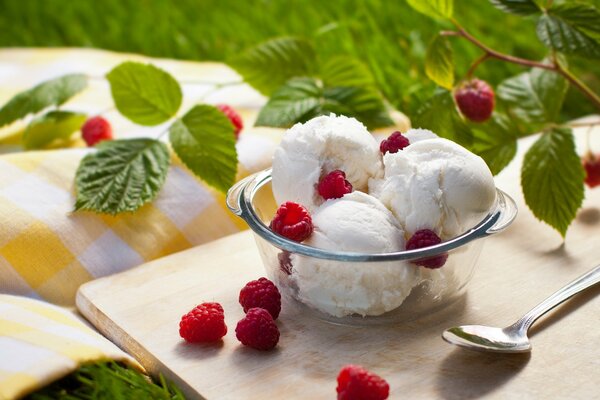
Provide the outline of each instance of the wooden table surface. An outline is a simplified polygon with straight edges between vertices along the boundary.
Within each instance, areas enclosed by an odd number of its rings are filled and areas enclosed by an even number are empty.
[[[121,274],[93,281],[81,287],[77,300],[78,309],[105,335],[134,356],[152,373],[161,372],[181,386],[190,398],[225,399],[335,399],[335,379],[340,367],[348,363],[361,364],[387,379],[391,387],[390,399],[555,398],[599,398],[600,384],[597,380],[600,365],[600,287],[593,288],[571,300],[537,323],[531,330],[533,351],[525,355],[506,355],[474,353],[448,345],[439,337],[443,329],[456,324],[474,323],[504,326],[511,323],[551,293],[600,262],[600,190],[587,191],[584,206],[569,231],[565,242],[550,228],[537,221],[523,203],[518,185],[519,164],[518,159],[496,179],[497,185],[518,200],[520,213],[513,225],[503,233],[487,239],[476,272],[465,296],[448,309],[409,323],[383,327],[360,327],[338,326],[307,317],[285,304],[278,322],[282,339],[274,352],[260,352],[241,346],[234,336],[235,323],[244,316],[237,300],[239,289],[248,281],[265,274],[250,232],[245,232],[152,262]],[[219,345],[192,345],[184,343],[178,336],[179,317],[202,301],[220,301],[225,309],[229,332]],[[531,141],[520,143],[520,155]]]

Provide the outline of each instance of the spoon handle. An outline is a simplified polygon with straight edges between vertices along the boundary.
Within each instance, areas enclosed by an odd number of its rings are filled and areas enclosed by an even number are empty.
[[[529,328],[538,318],[576,294],[592,286],[600,281],[600,264],[588,272],[563,287],[536,306],[512,326],[522,332],[526,332]]]

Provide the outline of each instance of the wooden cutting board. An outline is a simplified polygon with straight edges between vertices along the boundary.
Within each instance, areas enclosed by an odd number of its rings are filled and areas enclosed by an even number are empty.
[[[77,305],[82,314],[105,335],[139,360],[153,374],[161,373],[178,384],[190,398],[227,399],[335,399],[336,376],[341,366],[350,363],[360,364],[383,376],[391,385],[390,399],[553,398],[595,398],[599,397],[600,334],[600,287],[594,288],[573,299],[536,324],[532,330],[533,352],[529,355],[507,355],[472,353],[447,344],[439,337],[443,329],[456,324],[475,323],[503,326],[511,323],[551,293],[600,262],[600,190],[588,191],[584,207],[569,231],[566,243],[550,228],[536,221],[524,205],[518,186],[518,162],[497,177],[497,185],[517,199],[521,212],[512,226],[504,233],[487,239],[476,272],[465,296],[450,308],[410,323],[380,327],[354,327],[333,325],[301,314],[285,302],[278,323],[281,333],[280,343],[275,351],[261,352],[246,348],[237,342],[234,331],[236,322],[244,316],[237,299],[240,288],[248,281],[265,275],[250,232],[245,232],[157,260],[121,274],[93,281],[82,286],[77,296]],[[181,316],[197,304],[206,301],[218,301],[224,306],[229,332],[220,345],[188,345],[178,336],[178,323]]]

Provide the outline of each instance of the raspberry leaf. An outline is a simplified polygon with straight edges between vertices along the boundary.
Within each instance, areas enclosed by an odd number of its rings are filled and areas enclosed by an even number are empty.
[[[289,37],[268,40],[246,51],[239,56],[227,63],[243,77],[245,81],[263,94],[269,96],[278,88],[293,77],[306,76],[312,75],[316,68],[316,56],[315,51],[311,43],[304,39]]]
[[[491,171],[495,175],[502,171],[515,156],[517,148],[517,134],[518,128],[513,124],[513,120],[502,114],[495,113],[490,120],[482,124],[473,124],[472,128],[474,135],[474,141],[471,150],[480,156],[485,160]]]
[[[600,11],[591,5],[576,3],[565,3],[550,8],[538,21],[537,28],[537,36],[548,48],[565,53],[594,58],[600,58]]]
[[[210,105],[203,104],[195,106],[169,128],[170,141],[176,153],[186,166],[191,169],[194,173],[209,184],[225,193],[234,182],[237,169],[237,155],[235,145],[234,127],[231,122],[219,109]]]
[[[78,131],[86,120],[86,115],[84,114],[65,111],[52,111],[31,121],[25,130],[22,139],[23,145],[25,149],[38,149],[43,148],[56,140],[67,140],[76,131]]]
[[[435,19],[448,19],[452,17],[453,13],[453,0],[407,0],[407,2],[412,8],[421,13]]]
[[[449,90],[452,89],[454,82],[454,64],[452,48],[448,39],[440,35],[437,35],[428,46],[425,61],[425,69],[427,76],[437,84]]]
[[[554,228],[564,237],[569,226],[581,206],[584,195],[584,171],[579,157],[576,152],[573,136],[570,129],[560,128],[554,128],[543,134],[525,154],[521,174],[521,183],[526,203],[536,217]]]
[[[454,141],[468,148],[473,144],[473,133],[457,112],[452,95],[449,91],[442,89],[438,89],[433,97],[424,102],[412,117],[411,120],[414,127],[429,129],[441,136]]]
[[[93,152],[85,156],[78,167],[75,180],[77,192],[75,210],[87,210],[114,215],[126,211],[134,211],[155,198],[164,183],[170,161],[168,149],[165,144],[156,140],[143,138],[144,139],[132,139],[108,141],[103,141],[97,147],[98,151]]]
[[[116,67],[106,75],[111,87],[111,93],[118,111],[125,117],[138,124],[148,126],[157,125],[166,121],[176,114],[182,102],[182,92],[179,83],[167,72],[152,65],[135,62],[124,62]]]
[[[535,68],[527,72],[523,73],[505,80],[497,88],[497,95],[509,109],[512,114],[526,122],[531,123],[544,123],[557,120],[564,100],[568,85],[565,79],[559,75],[551,71]]]
[[[539,13],[541,12],[541,10],[534,0],[490,0],[491,3],[497,8],[505,12],[520,15],[529,15]]]
[[[43,82],[32,88],[16,95],[0,109],[0,127],[9,124],[30,114],[39,112],[48,107],[53,106],[59,106],[84,89],[87,85],[87,78],[81,74],[71,74]]]

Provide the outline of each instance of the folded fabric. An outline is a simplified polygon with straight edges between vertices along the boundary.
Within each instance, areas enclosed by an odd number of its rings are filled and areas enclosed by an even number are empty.
[[[77,288],[86,281],[119,272],[162,256],[222,237],[245,228],[244,224],[226,209],[223,195],[200,181],[174,158],[164,186],[155,200],[133,213],[125,213],[113,216],[84,212],[73,212],[74,198],[74,174],[80,160],[89,149],[67,149],[49,151],[17,153],[0,156],[0,292],[38,298],[62,305],[73,305]],[[269,166],[274,142],[265,136],[247,134],[238,143],[239,158],[238,177]]]
[[[16,296],[0,295],[0,399],[11,399],[18,398],[74,371],[80,364],[113,359],[126,363],[133,367],[144,370],[139,364],[109,341],[76,318],[73,314],[59,307],[39,301]]]

